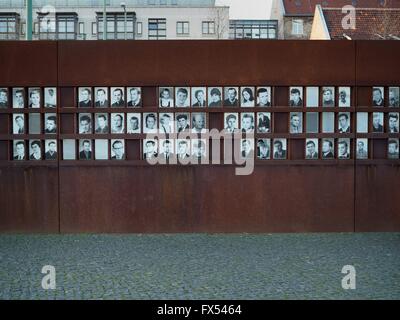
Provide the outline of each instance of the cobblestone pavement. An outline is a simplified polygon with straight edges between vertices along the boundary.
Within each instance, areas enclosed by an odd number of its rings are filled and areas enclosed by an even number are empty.
[[[231,234],[123,235],[0,235],[0,299],[362,299],[400,299],[400,233],[338,234]],[[44,290],[41,286],[42,277],[41,270],[44,265],[53,265],[56,269],[56,290]],[[356,290],[344,290],[341,286],[343,265],[353,265],[356,270]]]

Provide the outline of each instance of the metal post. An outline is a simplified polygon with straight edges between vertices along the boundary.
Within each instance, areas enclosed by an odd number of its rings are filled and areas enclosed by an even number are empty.
[[[127,40],[127,14],[126,7],[124,7],[124,39]]]
[[[106,1],[108,0],[103,0],[103,40],[107,40],[107,26],[106,9]]]
[[[33,22],[33,13],[32,0],[26,0],[26,33],[26,40],[30,41],[32,40]]]

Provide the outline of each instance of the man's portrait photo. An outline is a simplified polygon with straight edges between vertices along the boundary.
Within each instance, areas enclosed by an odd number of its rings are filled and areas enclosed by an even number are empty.
[[[175,113],[176,127],[176,131],[177,133],[184,132],[189,132],[190,128],[190,113]]]
[[[45,160],[57,160],[57,141],[55,140],[45,140]]]
[[[143,113],[143,132],[146,133],[157,133],[157,114],[155,113]]]
[[[21,113],[22,114],[15,114],[17,113],[13,114],[13,134],[25,134],[25,115]]]
[[[257,132],[260,133],[270,133],[271,131],[271,113],[267,112],[258,112],[257,115]]]
[[[396,113],[392,112],[388,114],[388,132],[391,133],[399,133],[399,113]]]
[[[223,105],[227,107],[235,107],[239,106],[238,93],[238,87],[224,87],[224,101]]]
[[[240,150],[241,158],[246,159],[248,159],[254,157],[254,139],[241,139],[241,145],[240,143],[241,148]]]
[[[47,134],[56,134],[57,132],[57,117],[56,113],[46,113],[45,116],[45,128],[44,132]]]
[[[190,105],[190,88],[188,87],[176,87],[175,90],[175,99],[176,107],[189,107]]]
[[[287,143],[286,139],[282,138],[278,139],[274,139],[273,142],[273,158],[276,159],[286,159],[287,155],[286,149],[287,145]]]
[[[191,152],[190,151],[191,146],[190,144],[190,140],[188,139],[177,139],[176,142],[176,154],[178,159],[182,161],[185,160],[189,160]]]
[[[350,123],[350,113],[348,112],[342,113],[344,112],[338,114],[338,132],[341,133],[349,133],[351,132]]]
[[[130,134],[136,134],[141,133],[141,114],[139,113],[128,113],[127,116],[127,133]]]
[[[206,107],[206,88],[204,87],[192,87],[191,90],[191,105],[194,107]]]
[[[338,158],[341,159],[350,159],[350,139],[348,138],[341,138],[339,139],[338,140]]]
[[[125,120],[124,113],[112,113],[111,116],[111,133],[116,134],[121,134],[125,133],[125,124],[124,126]]]
[[[12,93],[13,91],[13,108],[24,108],[25,106],[25,92],[24,88],[13,88]]]
[[[120,139],[112,139],[111,142],[111,159],[114,160],[124,160],[125,158],[125,145],[124,140]]]
[[[254,113],[250,113],[246,112],[248,113],[241,113],[241,126],[240,126],[242,133],[254,133],[255,123],[255,115]]]
[[[128,107],[141,107],[142,105],[141,92],[141,88],[139,87],[128,87],[127,89],[128,103]]]
[[[91,160],[92,158],[92,145],[91,140],[85,139],[81,139],[79,142],[79,159],[82,160]]]
[[[384,87],[373,87],[372,94],[373,106],[383,107],[384,105]]]
[[[224,113],[224,128],[227,132],[232,133],[233,133],[239,129],[239,117],[238,113]]]
[[[92,101],[91,92],[91,88],[87,87],[79,87],[78,90],[78,106],[82,108],[85,108],[92,107]]]
[[[256,106],[261,107],[270,107],[271,105],[271,87],[257,87],[257,89]]]
[[[9,104],[8,99],[8,88],[0,88],[0,108],[8,108]]]
[[[125,98],[124,87],[112,87],[111,90],[111,106],[114,107],[125,107]]]
[[[30,88],[28,89],[29,101],[29,108],[40,108],[41,106],[41,99],[40,88]]]
[[[174,100],[173,98],[174,92],[172,87],[159,87],[159,107],[174,107]]]
[[[322,106],[325,107],[334,107],[335,105],[335,88],[333,87],[323,87],[322,92]]]
[[[302,128],[303,126],[303,114],[300,112],[291,112],[290,115],[290,128],[289,132],[292,134],[298,134],[303,132]]]
[[[257,144],[257,158],[263,160],[270,159],[270,139],[258,139]]]
[[[388,141],[388,159],[399,159],[399,139],[390,138]]]
[[[89,113],[80,113],[79,116],[78,122],[79,130],[79,134],[91,134],[92,132],[92,115]]]
[[[174,114],[172,113],[160,113],[159,116],[159,131],[160,133],[169,134],[174,132]]]
[[[322,159],[333,159],[334,157],[335,152],[334,151],[334,139],[330,138],[326,138],[322,140],[322,145],[321,152],[322,150],[321,156],[322,154]]]
[[[384,131],[384,113],[380,112],[375,112],[373,113],[372,126],[372,132],[375,133],[383,133]]]
[[[57,106],[57,88],[55,87],[48,87],[44,88],[44,103],[46,108],[56,108]]]
[[[95,107],[109,107],[108,92],[108,88],[106,87],[95,87]]]
[[[29,151],[30,157],[29,155],[29,160],[41,160],[42,158],[41,144],[40,140],[31,140],[29,141],[30,149],[30,153]]]
[[[25,145],[25,141],[21,140],[14,140],[13,143],[13,159],[16,160],[26,160]]]
[[[295,107],[302,107],[303,105],[303,87],[290,87],[289,91],[290,95],[289,101],[289,105]]]
[[[109,133],[108,116],[108,114],[106,113],[96,113],[95,116],[95,133],[98,134],[105,134]]]
[[[254,87],[241,87],[241,107],[254,107],[255,105],[255,97],[254,93],[255,89]]]
[[[350,107],[351,105],[351,87],[339,87],[338,90],[339,91],[338,96],[338,103],[339,107]]]
[[[198,162],[199,162],[203,159],[205,159],[208,155],[207,150],[207,146],[206,139],[192,139],[191,143],[192,149],[192,159],[193,159]]]
[[[318,139],[306,139],[305,154],[305,159],[318,159]]]
[[[143,142],[143,158],[144,160],[154,158],[158,156],[157,149],[157,140],[153,139],[144,139]]]
[[[400,88],[398,87],[389,87],[389,91],[388,104],[389,107],[398,107],[400,106],[399,102]]]
[[[368,139],[363,138],[360,138],[356,139],[356,159],[368,159]]]
[[[159,159],[164,160],[164,162],[168,162],[174,158],[174,140],[172,139],[160,139],[159,142]]]
[[[222,105],[222,88],[220,87],[208,87],[208,106],[211,107],[221,107]]]
[[[193,113],[191,114],[192,118],[192,128],[191,132],[194,133],[205,133],[206,131],[206,113]]]

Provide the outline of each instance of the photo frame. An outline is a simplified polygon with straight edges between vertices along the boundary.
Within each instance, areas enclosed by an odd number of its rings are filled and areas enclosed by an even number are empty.
[[[94,88],[95,100],[95,107],[100,108],[107,108],[110,106],[109,99],[108,91],[108,87],[96,87]]]
[[[26,160],[26,144],[24,140],[13,140],[13,160],[21,161]]]
[[[111,133],[114,134],[124,134],[125,132],[125,114],[123,113],[111,113]]]
[[[339,87],[338,90],[338,106],[341,107],[350,107],[351,105],[351,87],[347,87],[347,86],[345,87]]]
[[[13,134],[24,134],[26,133],[25,118],[25,114],[21,113],[14,113],[13,115],[12,113],[13,121]]]
[[[125,95],[125,88],[123,87],[111,87],[110,96],[111,94],[111,107],[116,108],[121,108],[125,107],[125,100],[126,102]]]
[[[319,154],[318,149],[319,151],[318,139],[314,138],[310,138],[305,140],[305,159],[310,160],[316,160],[319,158]]]
[[[55,139],[47,139],[49,140],[45,140],[45,160],[57,160],[58,156],[57,147],[57,140]]]
[[[191,90],[191,106],[194,107],[206,107],[207,105],[207,91],[206,87],[192,87]]]
[[[57,132],[57,114],[55,113],[45,113],[44,116],[44,125],[45,123],[44,132],[46,134],[56,134]]]
[[[337,150],[338,158],[339,159],[350,159],[351,157],[351,151],[350,138],[339,138],[337,142],[338,152]]]
[[[289,87],[289,106],[294,107],[302,107],[303,105],[303,87],[299,86],[292,86],[294,87]]]
[[[322,102],[322,106],[325,107],[335,107],[335,87],[331,86],[324,86],[326,87],[322,87],[322,98],[321,96]]]
[[[207,129],[207,124],[206,113],[202,112],[196,112],[191,114],[191,132],[194,133],[206,133]]]
[[[55,87],[45,87],[44,90],[44,100],[45,108],[56,108],[57,106],[57,88]]]
[[[270,133],[271,131],[271,122],[272,124],[271,117],[271,113],[269,112],[257,112],[257,126],[256,126],[258,134],[259,133]]]
[[[127,113],[127,133],[130,134],[140,134],[141,132],[141,114],[139,113]]]
[[[390,112],[388,115],[388,133],[399,133],[399,113],[397,112]]]
[[[79,142],[79,160],[91,160],[92,158],[92,140],[88,139],[80,139]]]
[[[335,142],[333,138],[323,138],[321,142],[321,158],[327,160],[325,159],[330,160],[335,158]]]
[[[4,88],[0,88],[0,108],[8,108],[9,106],[9,92],[8,88],[2,87]]]
[[[108,147],[109,149],[109,140],[105,139],[95,139],[95,160],[108,160],[109,158]]]
[[[29,160],[42,160],[42,144],[40,140],[36,140],[31,139],[33,140],[29,140]]]
[[[146,133],[157,133],[158,129],[158,117],[157,113],[151,112],[149,113],[143,113],[143,132]]]
[[[385,106],[385,92],[384,87],[373,87],[372,90],[372,106],[377,107],[381,107]]]
[[[157,157],[158,155],[158,151],[157,153],[158,147],[158,140],[154,139],[143,139],[143,159],[146,160],[152,159]]]
[[[128,104],[126,105],[129,107],[142,107],[142,88],[140,87],[128,87],[126,92]]]
[[[78,90],[78,107],[83,108],[93,107],[92,106],[92,91],[91,87],[79,87]]]
[[[229,113],[224,113],[224,129],[227,131],[225,132],[233,133],[239,130],[239,114],[237,113],[227,112]]]
[[[276,138],[274,139],[273,140],[273,159],[282,160],[287,159],[287,139],[283,138]]]
[[[159,113],[159,132],[165,134],[169,134],[174,132],[174,114],[172,113]]]
[[[208,92],[207,99],[209,108],[210,107],[221,107],[223,102],[222,99],[222,87],[208,87]]]
[[[175,106],[177,107],[181,107],[186,108],[190,106],[190,88],[188,87],[175,87]]]
[[[298,134],[303,133],[303,113],[301,112],[290,112],[289,122],[290,120],[289,129],[289,133],[294,134]]]
[[[351,131],[351,116],[350,112],[342,112],[338,113],[338,132],[341,133],[350,133]]]
[[[259,107],[270,107],[272,104],[272,92],[271,87],[267,86],[262,86],[264,87],[257,87],[256,94],[256,106]]]
[[[238,107],[239,105],[239,87],[233,86],[226,86],[228,87],[224,87],[224,97],[223,106],[226,107]]]
[[[15,87],[12,89],[13,101],[13,108],[25,108],[26,103],[25,90],[24,88],[20,87]]]
[[[388,106],[391,107],[399,107],[400,105],[400,87],[389,87],[388,92],[389,90],[388,97]]]
[[[106,134],[110,133],[109,124],[109,114],[107,113],[96,113],[95,116],[95,133],[98,134]]]
[[[399,159],[399,139],[397,138],[389,138],[388,141],[388,149],[387,158],[390,159],[395,159],[395,160]]]
[[[240,87],[241,96],[240,94],[240,103],[241,107],[254,107],[255,105],[255,88],[251,86]]]
[[[163,108],[167,108],[174,107],[174,88],[172,87],[159,87],[158,91],[159,93],[159,107]]]
[[[258,139],[257,142],[257,159],[262,160],[267,160],[271,158],[271,141],[272,140],[263,138],[264,139]]]
[[[33,87],[28,89],[29,104],[29,108],[37,108],[35,109],[41,108],[41,103],[42,99],[41,96],[41,92],[40,88],[36,87]]]
[[[76,160],[76,140],[72,139],[63,139],[62,142],[62,150],[63,160]]]
[[[123,139],[111,139],[111,160],[125,160],[126,157],[125,152],[125,140]]]
[[[356,139],[356,159],[360,160],[364,159],[368,159],[368,139],[364,138],[360,138]]]
[[[246,138],[240,140],[240,154],[242,159],[249,159],[254,157],[254,139]]]
[[[179,133],[184,132],[188,132],[190,131],[191,123],[191,118],[190,113],[184,113],[180,112],[182,113],[175,113],[176,132]]]
[[[383,133],[384,131],[384,113],[382,112],[373,112],[372,117],[372,132],[375,133]]]
[[[241,115],[240,128],[242,133],[254,133],[255,127],[255,113],[251,112],[242,112]]]
[[[79,134],[92,134],[93,130],[92,115],[91,113],[79,113],[78,116],[78,122]]]

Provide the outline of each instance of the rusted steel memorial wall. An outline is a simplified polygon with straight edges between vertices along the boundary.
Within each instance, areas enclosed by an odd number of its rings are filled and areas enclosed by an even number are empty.
[[[329,232],[400,231],[400,186],[399,133],[400,41],[230,41],[0,41],[0,232],[158,232]],[[226,133],[217,137],[200,135],[204,131],[221,133],[224,128]],[[239,176],[237,169],[247,167],[252,170]],[[215,139],[221,143],[214,147]]]

